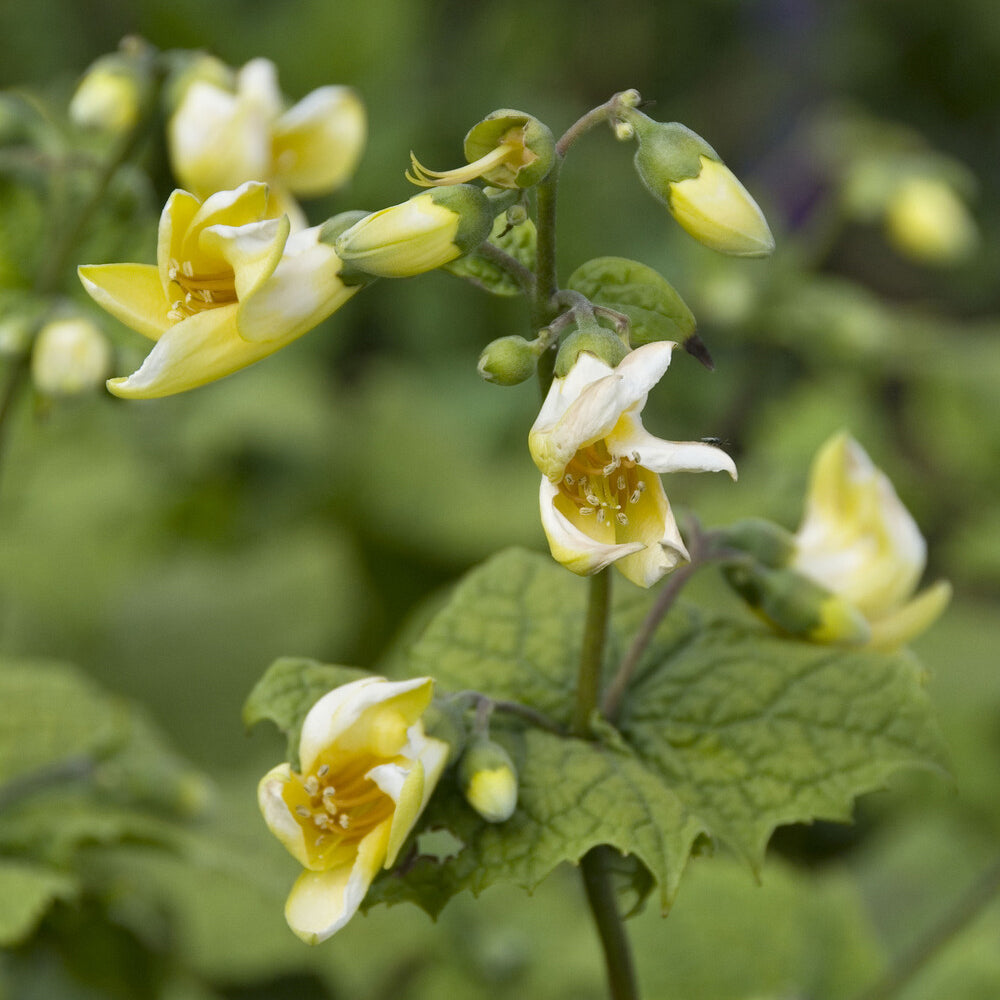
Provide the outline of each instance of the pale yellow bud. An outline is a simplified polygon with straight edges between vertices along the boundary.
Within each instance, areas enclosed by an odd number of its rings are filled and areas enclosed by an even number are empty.
[[[79,318],[53,321],[42,328],[34,345],[31,362],[31,373],[36,388],[45,395],[58,396],[72,395],[94,389],[103,382],[111,367],[111,351],[107,340],[99,328],[90,320]]]
[[[978,245],[978,234],[975,223],[966,206],[950,185],[941,179],[928,177],[912,177],[903,181],[894,192],[886,207],[885,220],[887,237],[899,251],[922,263],[934,265],[946,265],[965,259]]]

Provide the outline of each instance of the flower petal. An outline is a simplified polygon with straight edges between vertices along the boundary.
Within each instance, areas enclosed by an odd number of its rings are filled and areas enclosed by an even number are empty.
[[[644,429],[638,419],[626,414],[620,423],[608,437],[608,445],[612,455],[634,457],[638,464],[658,474],[681,472],[728,472],[734,481],[738,478],[734,460],[720,448],[700,442],[675,442],[659,439]]]
[[[390,836],[390,820],[385,820],[360,841],[352,866],[342,865],[323,872],[304,871],[296,881],[286,902],[285,917],[291,929],[307,944],[317,944],[327,939],[348,922],[357,911],[375,876],[383,865]]]
[[[582,354],[560,386],[556,379],[529,435],[529,448],[536,465],[551,479],[558,481],[563,475],[566,465],[581,447],[609,434],[627,409],[642,409],[648,393],[668,368],[674,343],[660,340],[631,351],[613,371],[589,354]],[[593,379],[603,367],[608,373]],[[557,398],[550,405],[549,400],[554,394]],[[561,414],[550,420],[562,408]]]
[[[341,262],[330,245],[318,241],[319,226],[292,234],[285,245],[284,254],[273,274],[254,294],[241,303],[237,320],[240,334],[244,339],[254,342],[268,342],[276,339],[284,343],[306,332],[338,309],[364,286],[360,284],[347,286],[340,279]]]
[[[632,582],[647,589],[680,563],[688,561],[690,557],[679,532],[663,487],[657,475],[643,469],[646,488],[637,503],[627,506],[629,525],[617,529],[619,538],[642,542],[644,546],[640,551],[625,557],[616,563],[616,568]]]
[[[366,140],[366,119],[363,105],[354,90],[341,86],[326,86],[313,91],[282,115],[273,127],[273,141],[274,171],[291,190],[305,197],[326,193],[342,185],[355,170]]]
[[[157,260],[163,296],[168,302],[173,296],[171,289],[170,267],[182,260],[184,238],[201,205],[200,199],[187,191],[177,189],[171,193],[160,216],[158,234]]]
[[[156,341],[174,322],[168,317],[169,303],[163,293],[158,269],[155,265],[135,264],[107,264],[103,265],[83,265],[78,268],[78,274],[86,291],[97,303],[127,326]]]
[[[427,677],[395,682],[378,677],[367,677],[336,688],[318,700],[308,712],[303,722],[299,750],[302,774],[312,771],[318,757],[330,746],[336,744],[347,750],[364,748],[373,736],[371,730],[378,718],[370,713],[382,710],[398,713],[407,727],[415,723],[430,702],[433,695],[433,680]],[[404,727],[403,738],[407,735]]]
[[[874,648],[885,651],[892,651],[901,647],[930,627],[943,612],[950,600],[952,591],[951,585],[946,581],[941,580],[923,591],[916,597],[888,616],[871,623],[871,636],[870,645]]]
[[[292,779],[291,767],[287,762],[274,768],[261,779],[258,786],[258,803],[265,822],[271,831],[303,867],[311,866],[311,862],[302,827],[290,811],[282,793],[285,785]]]
[[[555,502],[560,490],[547,477],[542,476],[540,488],[540,510],[542,526],[547,538],[553,558],[571,571],[580,575],[590,575],[599,571],[611,564],[644,548],[643,542],[620,544],[597,541],[578,527],[556,507]]]
[[[393,817],[385,864],[386,869],[391,867],[410,832],[427,804],[447,764],[450,748],[447,743],[436,738],[424,736],[422,724],[417,723],[411,731],[411,745],[406,752],[415,752],[417,756],[412,767],[405,774],[405,779],[396,796],[397,806]]]
[[[234,270],[237,297],[241,301],[247,299],[271,276],[280,261],[289,233],[289,219],[283,215],[280,219],[267,219],[238,226],[216,224],[202,230],[199,236],[199,246],[205,253],[225,260]]]

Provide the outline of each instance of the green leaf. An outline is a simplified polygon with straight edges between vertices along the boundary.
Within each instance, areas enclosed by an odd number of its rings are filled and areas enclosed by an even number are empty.
[[[445,265],[442,269],[468,281],[487,291],[500,296],[515,296],[523,293],[521,285],[504,269],[475,250]],[[537,236],[535,225],[530,219],[504,232],[507,228],[506,213],[497,217],[488,241],[511,256],[529,270],[534,271]]]
[[[0,947],[9,947],[24,941],[33,931],[51,904],[58,899],[70,899],[77,893],[77,886],[74,879],[64,873],[48,868],[26,863],[2,860],[0,864]]]
[[[94,760],[105,755],[125,738],[128,731],[127,712],[124,704],[106,695],[74,668],[66,664],[44,661],[0,661],[0,703],[3,707],[4,724],[0,732],[0,786],[43,769],[57,768],[75,761]]]
[[[917,662],[909,654],[887,655],[867,650],[816,645],[779,637],[740,623],[716,619],[678,644],[675,637],[657,636],[643,659],[647,669],[630,690],[619,725],[623,736],[717,837],[759,869],[770,833],[779,825],[818,819],[849,821],[854,797],[882,787],[891,773],[906,765],[945,768],[944,748]]]
[[[637,346],[659,340],[685,341],[696,329],[695,317],[674,288],[652,268],[635,261],[618,257],[599,257],[586,262],[576,269],[568,280],[567,287],[583,294],[593,303],[626,314],[631,322],[631,344]]]
[[[298,748],[300,731],[304,717],[319,698],[334,688],[369,675],[367,671],[356,668],[328,665],[309,659],[288,657],[278,659],[269,667],[248,696],[243,709],[243,722],[248,729],[264,719],[272,721],[288,738],[288,755],[293,767],[298,768]]]
[[[650,870],[659,885],[661,906],[666,910],[674,895],[692,845],[703,829],[674,793],[633,754],[579,740],[530,729],[517,737],[494,732],[495,739],[506,744],[517,764],[520,785],[517,810],[508,822],[494,825],[482,822],[450,781],[433,798],[425,820],[426,826],[446,828],[464,844],[457,854],[444,859],[417,858],[405,877],[383,877],[371,891],[365,905],[411,899],[435,917],[452,895],[468,888],[476,895],[494,883],[507,880],[531,891],[561,862],[577,862],[593,845],[610,844],[625,854],[633,854]]]
[[[573,740],[530,729],[518,737],[501,729],[503,713],[495,713],[494,737],[508,742],[522,780],[518,808],[509,822],[484,826],[448,783],[435,794],[424,825],[448,829],[465,846],[455,856],[438,861],[418,859],[402,878],[382,880],[370,900],[412,899],[434,914],[452,894],[468,887],[475,892],[500,879],[531,888],[562,860],[577,860],[590,846],[606,842],[641,859],[659,885],[661,905],[668,906],[690,849],[701,831],[728,844],[758,868],[770,833],[780,824],[821,818],[847,819],[853,797],[881,786],[892,772],[905,765],[941,766],[944,754],[919,671],[913,658],[796,642],[740,622],[702,619],[694,610],[680,605],[659,624],[625,702],[619,731],[602,724],[599,743]],[[496,698],[520,701],[565,724],[570,717],[588,584],[542,556],[512,549],[493,558],[464,578],[412,648],[407,672],[433,675],[444,690],[475,689]],[[627,585],[616,588],[607,645],[605,681],[619,661],[657,596]]]

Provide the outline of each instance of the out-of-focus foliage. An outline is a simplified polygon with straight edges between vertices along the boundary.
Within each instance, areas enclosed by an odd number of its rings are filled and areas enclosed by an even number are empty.
[[[333,80],[357,87],[370,110],[370,143],[357,176],[343,191],[305,205],[310,218],[403,200],[409,149],[429,163],[456,163],[466,129],[497,105],[526,108],[557,130],[622,86],[637,86],[663,119],[681,119],[705,135],[763,205],[779,245],[772,262],[728,262],[673,231],[631,173],[631,152],[599,132],[581,142],[562,172],[560,254],[562,279],[594,255],[623,254],[667,274],[696,317],[717,371],[679,355],[670,385],[649,400],[647,426],[673,439],[719,436],[739,462],[738,488],[674,476],[670,497],[712,525],[753,512],[795,528],[812,453],[830,433],[845,425],[889,474],[929,540],[933,574],[951,578],[958,596],[942,622],[918,643],[951,755],[956,788],[942,791],[920,777],[866,800],[852,834],[828,825],[787,831],[764,866],[760,888],[731,860],[694,861],[666,922],[651,907],[631,923],[648,996],[850,998],[918,939],[991,862],[1000,831],[1000,677],[993,652],[1000,643],[1000,428],[994,411],[1000,374],[1000,196],[996,82],[1000,28],[989,1],[715,0],[701,4],[502,3],[280,3],[41,0],[6,11],[0,86],[20,88],[0,106],[0,296],[24,296],[50,241],[48,210],[83,199],[107,148],[95,135],[52,191],[40,181],[66,147],[67,122],[36,96],[66,103],[79,72],[133,30],[162,47],[205,47],[235,66],[265,54],[279,65],[283,87],[295,97]],[[533,385],[500,391],[479,381],[475,360],[486,341],[525,329],[519,302],[494,298],[446,274],[375,288],[279,357],[191,396],[128,407],[102,397],[53,403],[27,397],[6,429],[0,490],[0,652],[16,661],[19,697],[47,684],[73,687],[57,700],[73,708],[57,749],[101,754],[102,787],[49,785],[0,819],[0,899],[21,898],[20,910],[0,905],[0,997],[162,997],[166,1000],[423,996],[599,997],[600,967],[576,888],[556,873],[527,904],[508,888],[453,900],[434,927],[413,907],[376,908],[327,947],[308,953],[286,930],[280,909],[294,866],[268,838],[253,805],[255,780],[282,750],[262,733],[243,738],[238,708],[266,664],[287,653],[332,662],[375,664],[428,594],[503,545],[544,546],[536,520],[537,477],[523,444],[538,403]],[[980,233],[974,253],[943,268],[906,256],[889,239],[885,181],[917,169],[950,183]],[[159,208],[172,185],[158,135],[143,150],[156,172],[121,171],[84,235],[79,260],[150,260]],[[994,997],[1000,989],[995,902],[901,997]],[[216,783],[210,815],[194,822],[157,798],[178,765],[146,718],[149,714]],[[18,767],[57,765],[43,730],[18,734]],[[138,366],[146,344],[109,322],[121,373]],[[32,834],[33,808],[66,809],[63,836],[50,842]],[[44,128],[51,155],[27,161],[11,152],[18,132]],[[707,578],[698,591],[725,610],[734,599]],[[73,660],[85,675],[37,664],[38,656]],[[104,691],[109,688],[149,707],[138,715]],[[562,956],[566,979],[551,976],[552,955]],[[0,796],[23,787],[5,774]],[[59,287],[75,296],[69,267]]]

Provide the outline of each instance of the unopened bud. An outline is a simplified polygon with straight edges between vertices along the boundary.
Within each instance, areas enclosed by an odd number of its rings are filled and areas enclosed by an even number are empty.
[[[709,144],[681,123],[658,123],[635,109],[625,111],[621,117],[634,127],[639,143],[634,162],[639,176],[649,191],[668,208],[678,222],[688,233],[708,247],[728,255],[754,257],[769,255],[774,249],[774,240],[763,214],[754,200]]]
[[[941,266],[956,263],[969,256],[979,242],[977,228],[965,204],[949,183],[941,178],[915,176],[903,180],[890,197],[886,209],[885,221],[887,236],[899,251],[922,263]]]
[[[111,367],[111,351],[107,340],[99,328],[87,318],[57,320],[46,324],[38,334],[32,353],[31,372],[34,383],[39,392],[52,396],[67,396],[94,389],[103,383]]]
[[[510,335],[495,340],[486,346],[480,356],[477,367],[480,375],[485,381],[504,386],[512,386],[524,382],[535,374],[537,362],[542,346],[538,341],[529,341],[518,335]]]
[[[770,624],[787,633],[821,643],[856,645],[867,642],[872,635],[867,620],[852,604],[792,570],[782,568],[774,569],[750,562],[730,564],[723,569],[723,576],[750,607]]]
[[[407,277],[435,269],[480,245],[490,233],[495,213],[488,199],[479,188],[463,184],[427,190],[402,203],[368,215],[342,233],[335,241],[334,247],[341,260],[352,269],[371,275],[385,277]]]
[[[516,808],[518,795],[518,776],[511,757],[503,747],[489,739],[480,738],[472,742],[462,757],[458,771],[459,784],[467,801],[482,818],[492,823],[501,823],[510,818]]]
[[[781,526],[761,518],[749,518],[737,522],[719,531],[720,539],[724,545],[747,553],[763,565],[772,568],[780,568],[786,566],[791,560],[794,554],[796,545],[794,536]]]
[[[115,135],[130,131],[139,120],[150,83],[147,61],[140,54],[134,55],[118,52],[101,57],[88,69],[78,85],[69,105],[69,116],[74,123],[82,128],[93,129]]]
[[[629,349],[618,335],[607,329],[594,324],[580,328],[565,338],[560,347],[556,359],[554,372],[557,377],[564,378],[572,368],[580,354],[584,352],[590,353],[613,368],[629,353]]]

